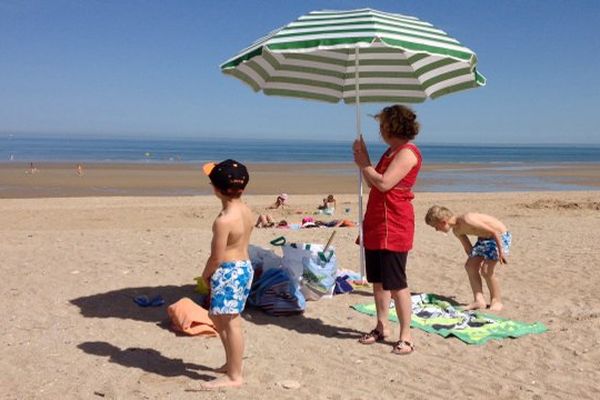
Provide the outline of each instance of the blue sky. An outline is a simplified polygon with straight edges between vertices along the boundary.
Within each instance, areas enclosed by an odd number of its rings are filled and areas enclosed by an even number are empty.
[[[422,127],[420,143],[581,144],[600,144],[600,1],[544,1],[275,1],[212,1],[72,0],[34,1],[0,0],[0,133],[84,136],[305,138],[341,140],[355,136],[355,112],[353,106],[267,96],[255,93],[239,81],[221,74],[218,65],[262,35],[312,10],[370,8],[416,16],[441,28],[478,54],[480,71],[488,78],[488,86],[415,105]],[[368,141],[376,139],[378,126],[365,116],[362,126]],[[362,115],[376,112],[383,104],[363,105]]]

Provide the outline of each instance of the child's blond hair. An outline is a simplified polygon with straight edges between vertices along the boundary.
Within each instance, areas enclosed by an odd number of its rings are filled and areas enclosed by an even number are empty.
[[[435,205],[430,207],[425,217],[425,221],[428,225],[433,226],[437,223],[445,219],[450,219],[454,214],[447,208],[439,205]]]

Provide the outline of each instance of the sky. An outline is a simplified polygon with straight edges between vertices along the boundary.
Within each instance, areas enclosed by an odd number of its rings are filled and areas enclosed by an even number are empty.
[[[143,138],[198,137],[315,139],[320,140],[351,140],[356,135],[354,106],[270,96],[254,92],[239,80],[221,74],[219,65],[265,34],[313,10],[371,8],[418,17],[435,25],[477,53],[479,71],[487,77],[487,85],[413,106],[422,125],[419,143],[522,144],[600,144],[600,0],[457,1],[319,1],[247,0],[243,1],[58,0],[0,0],[0,134]],[[361,109],[363,131],[367,140],[377,139],[378,125],[366,115],[375,113],[386,104],[364,104]]]

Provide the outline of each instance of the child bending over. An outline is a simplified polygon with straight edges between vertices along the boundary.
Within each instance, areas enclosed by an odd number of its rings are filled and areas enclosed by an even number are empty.
[[[211,253],[201,276],[211,288],[209,314],[216,327],[224,347],[226,358],[225,364],[216,371],[225,373],[225,376],[204,385],[207,389],[229,386],[239,386],[243,383],[242,374],[242,361],[244,349],[244,341],[240,314],[243,310],[250,291],[253,275],[253,270],[247,250],[254,223],[252,212],[240,198],[250,178],[245,166],[237,161],[228,159],[218,164],[206,164],[203,169],[209,177],[215,194],[221,201],[223,208],[213,223],[212,232]]]
[[[425,218],[426,223],[439,231],[446,233],[451,230],[461,243],[468,257],[465,266],[475,301],[464,308],[469,310],[486,308],[486,302],[483,295],[482,284],[482,275],[486,282],[491,296],[490,310],[497,311],[502,310],[501,294],[499,280],[495,273],[497,263],[506,264],[511,242],[511,234],[503,223],[493,216],[477,213],[466,213],[462,215],[454,215],[447,207],[433,206],[428,211]],[[473,246],[468,235],[477,236],[477,240]]]

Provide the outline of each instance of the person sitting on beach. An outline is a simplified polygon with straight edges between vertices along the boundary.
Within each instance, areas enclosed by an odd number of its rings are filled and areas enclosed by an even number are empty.
[[[275,226],[275,222],[270,214],[260,214],[255,225],[256,228],[269,228]]]
[[[285,208],[288,197],[289,196],[285,193],[280,193],[277,197],[275,203],[268,207],[266,208],[271,209]]]
[[[425,218],[426,223],[439,231],[447,233],[451,230],[461,243],[468,257],[465,266],[475,301],[464,308],[469,310],[486,308],[486,302],[483,295],[482,280],[483,275],[490,292],[490,310],[497,311],[502,310],[501,294],[499,281],[495,271],[497,263],[506,264],[512,239],[511,234],[503,223],[493,216],[471,212],[460,215],[453,214],[448,208],[436,205],[431,207],[428,211]],[[477,236],[477,241],[472,245],[468,235]]]
[[[229,159],[217,164],[210,163],[203,166],[204,172],[209,176],[215,196],[222,202],[222,209],[212,225],[213,236],[211,244],[211,252],[201,277],[210,288],[210,305],[209,314],[219,334],[225,350],[226,363],[216,371],[226,373],[225,376],[202,385],[207,389],[230,386],[239,386],[243,383],[242,372],[244,342],[241,315],[250,291],[254,272],[249,258],[248,249],[254,218],[250,209],[240,198],[249,180],[249,175],[245,166],[237,161]]]
[[[35,174],[39,172],[38,168],[35,167],[33,162],[30,162],[29,169],[27,170],[26,171],[27,174]]]
[[[318,206],[319,213],[325,214],[328,215],[333,215],[335,210],[336,205],[336,201],[333,194],[329,194],[326,198],[323,199],[323,203],[322,204]]]

